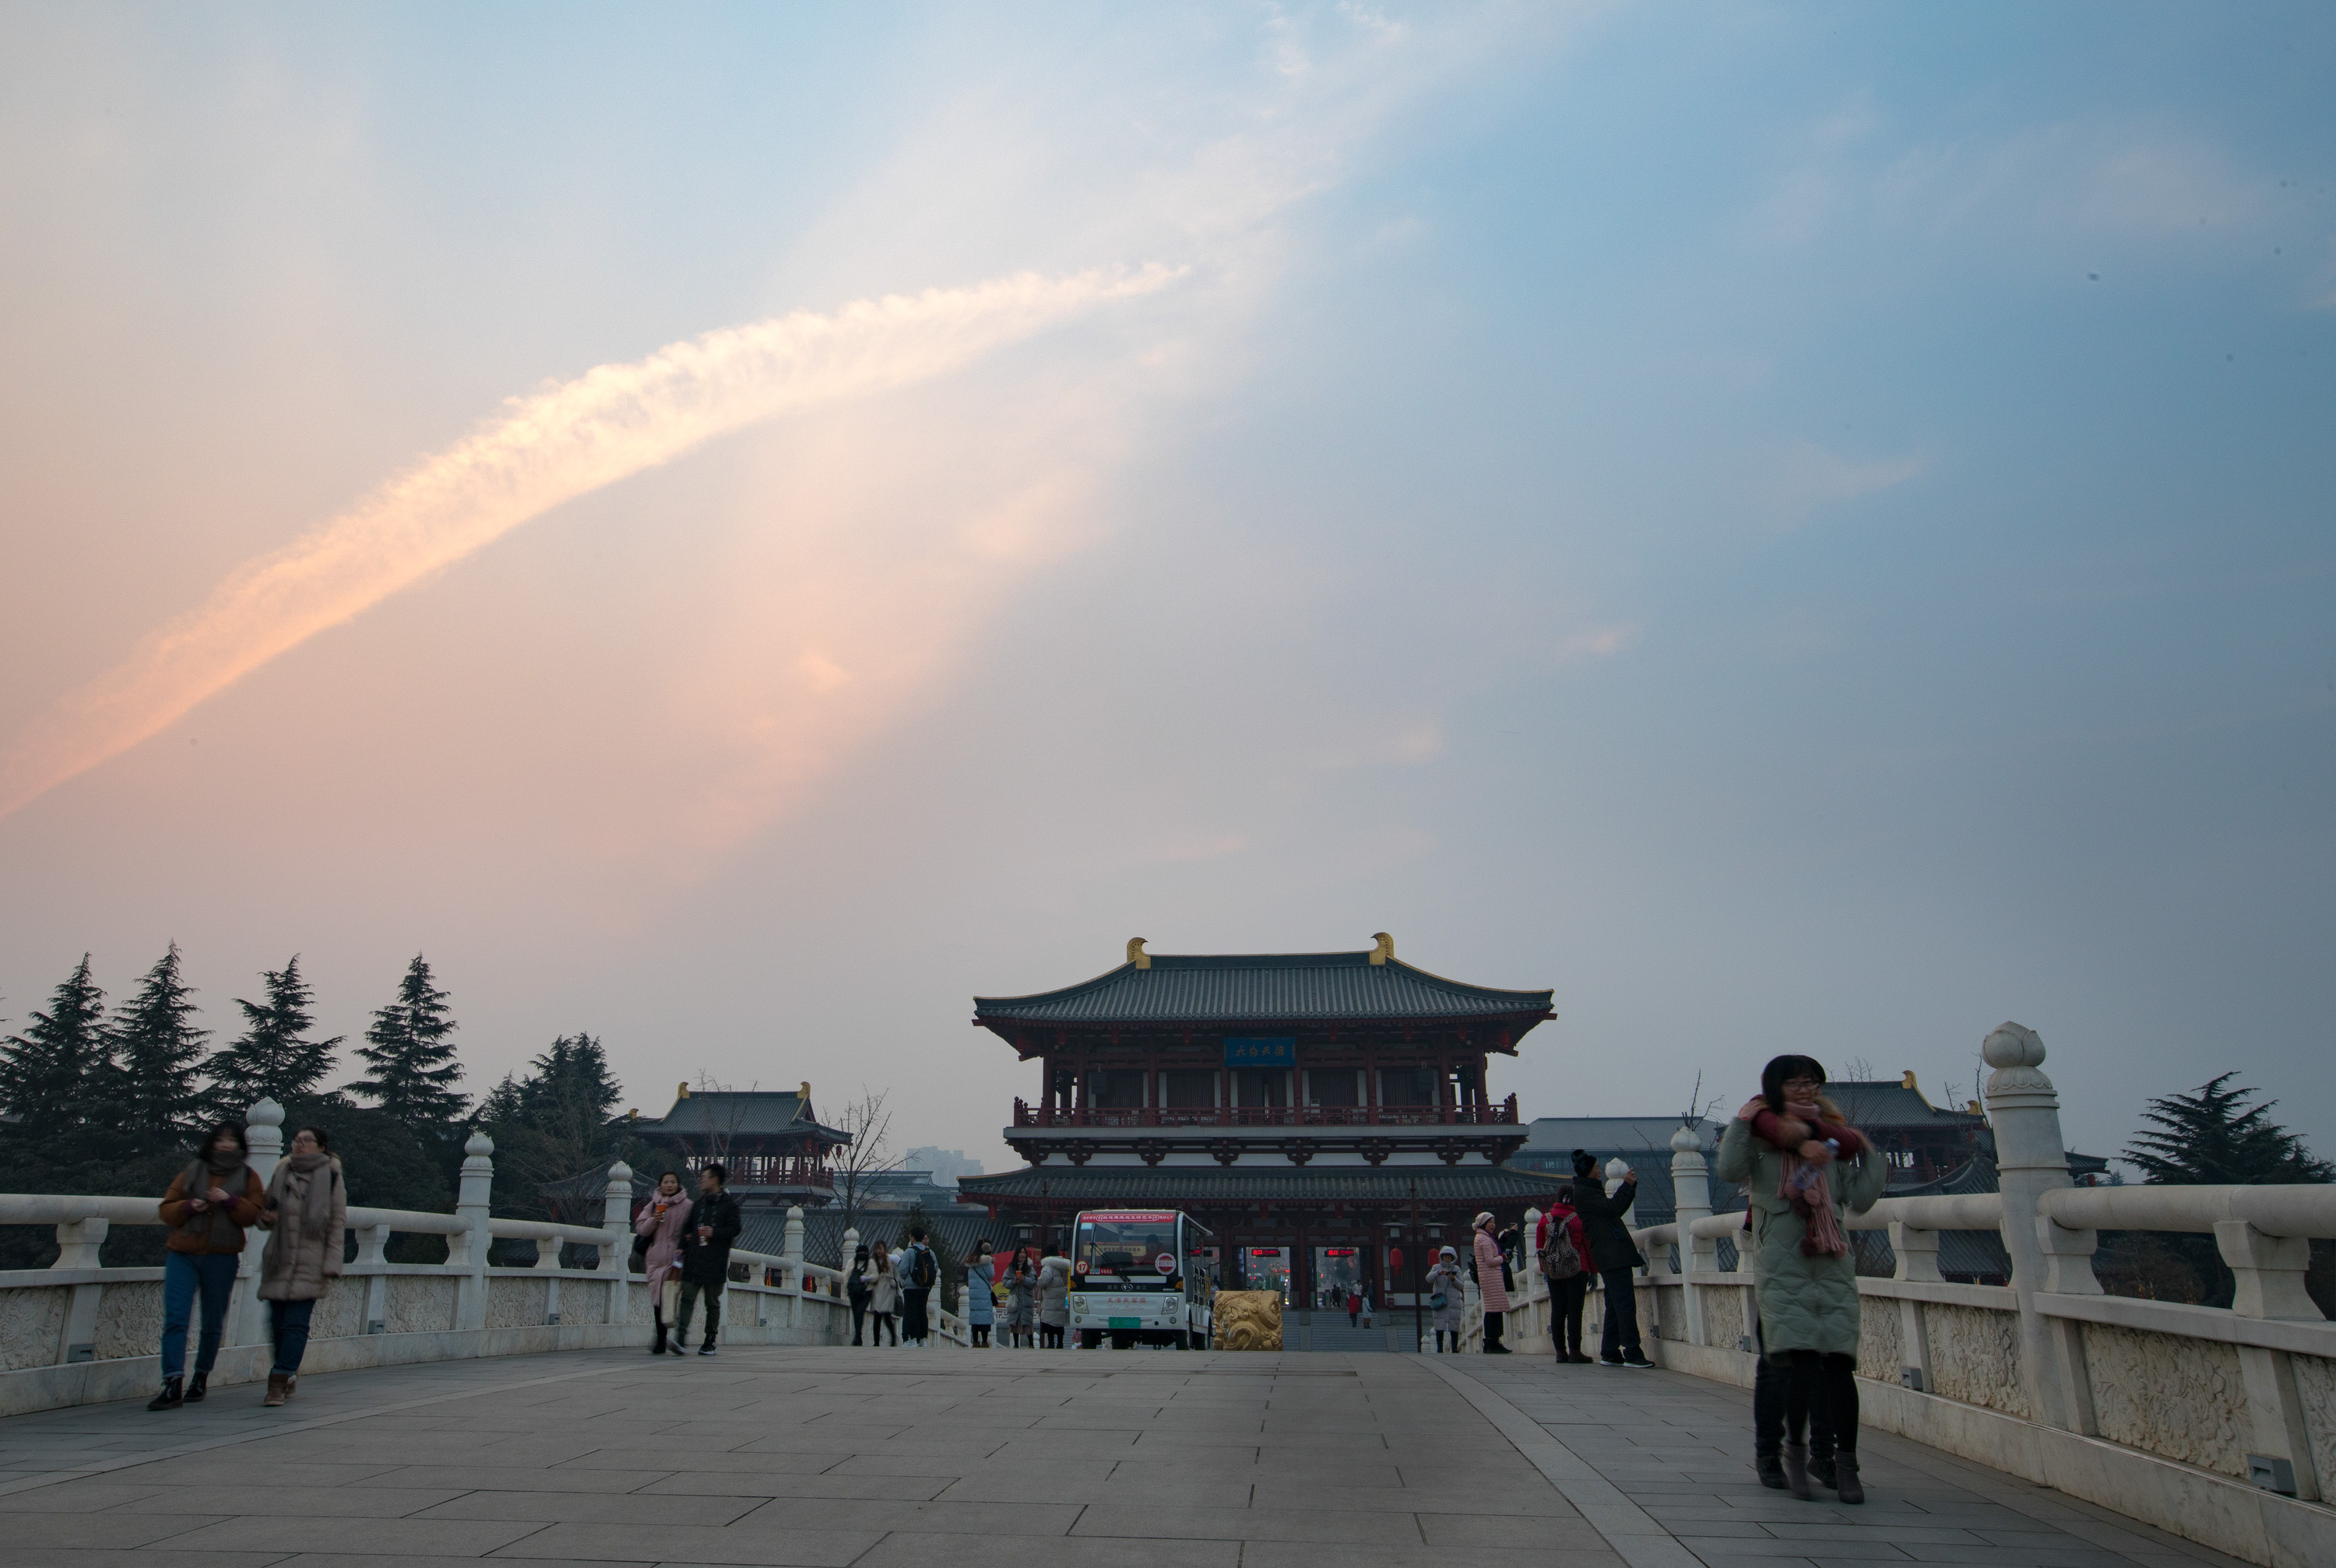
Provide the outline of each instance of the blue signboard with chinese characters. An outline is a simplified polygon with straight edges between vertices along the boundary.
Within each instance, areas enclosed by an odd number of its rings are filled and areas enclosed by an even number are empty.
[[[1295,1039],[1290,1037],[1240,1037],[1227,1036],[1224,1039],[1224,1064],[1230,1067],[1287,1068],[1294,1066]]]

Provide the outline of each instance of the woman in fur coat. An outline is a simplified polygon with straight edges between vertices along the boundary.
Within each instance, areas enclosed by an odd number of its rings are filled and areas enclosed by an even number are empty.
[[[268,1184],[260,1226],[270,1232],[263,1253],[258,1297],[268,1303],[276,1353],[263,1405],[279,1407],[292,1396],[307,1345],[313,1309],[343,1269],[347,1203],[341,1164],[330,1154],[325,1132],[309,1125],[299,1129]]]

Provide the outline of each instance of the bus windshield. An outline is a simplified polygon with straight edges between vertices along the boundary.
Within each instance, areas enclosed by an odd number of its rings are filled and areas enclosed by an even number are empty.
[[[1179,1271],[1175,1211],[1115,1211],[1083,1213],[1078,1219],[1074,1267],[1081,1283],[1091,1289],[1164,1289]]]

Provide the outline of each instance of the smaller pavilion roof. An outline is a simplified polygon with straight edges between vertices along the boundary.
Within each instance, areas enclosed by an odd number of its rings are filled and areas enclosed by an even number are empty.
[[[692,1094],[685,1085],[670,1110],[661,1118],[629,1118],[628,1127],[644,1136],[694,1137],[728,1139],[814,1135],[832,1144],[849,1144],[851,1135],[819,1124],[804,1083],[800,1092],[709,1090]]]
[[[1385,1019],[1457,1020],[1547,1017],[1554,992],[1493,989],[1449,979],[1395,959],[1389,940],[1375,949],[1350,952],[1229,955],[1150,955],[1132,941],[1130,962],[1074,986],[1027,996],[975,998],[976,1021],[984,1025],[1239,1024]]]

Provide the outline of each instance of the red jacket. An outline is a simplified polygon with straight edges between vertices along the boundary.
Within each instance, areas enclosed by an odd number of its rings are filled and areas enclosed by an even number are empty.
[[[1543,1214],[1537,1227],[1534,1246],[1536,1256],[1546,1249],[1549,1242],[1552,1221],[1561,1216],[1570,1231],[1570,1238],[1586,1272],[1595,1272],[1582,1221],[1573,1209],[1562,1204],[1554,1204],[1550,1212]]]

